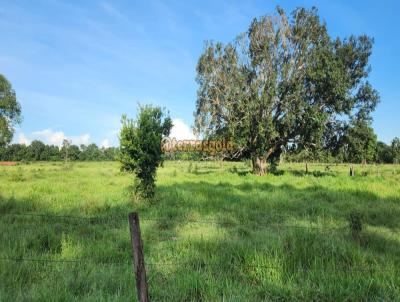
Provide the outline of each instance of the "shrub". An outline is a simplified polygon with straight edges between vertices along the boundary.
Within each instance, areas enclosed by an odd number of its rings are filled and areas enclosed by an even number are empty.
[[[349,215],[349,227],[352,234],[354,238],[359,238],[362,230],[362,219],[363,217],[361,213],[357,212],[351,212]]]
[[[163,136],[168,136],[172,125],[171,119],[167,116],[161,108],[149,106],[139,106],[139,112],[136,121],[128,119],[126,115],[122,115],[122,127],[120,131],[120,150],[118,158],[121,163],[121,170],[133,173],[135,174],[134,190],[137,195],[146,199],[152,198],[154,195],[156,170],[158,166],[162,164],[162,142]]]

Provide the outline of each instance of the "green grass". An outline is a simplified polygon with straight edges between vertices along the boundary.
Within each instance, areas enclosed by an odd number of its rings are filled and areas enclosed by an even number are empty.
[[[134,210],[139,211],[151,297],[154,301],[392,301],[400,298],[400,166],[356,166],[356,177],[348,177],[349,165],[323,165],[309,164],[310,174],[304,174],[304,164],[285,164],[280,167],[281,175],[254,176],[248,173],[250,168],[244,163],[196,162],[167,162],[158,172],[156,200],[152,202],[136,203],[132,201],[131,176],[119,172],[117,163],[75,163],[68,167],[61,163],[38,163],[13,167],[0,167],[0,259],[0,301],[134,301],[136,294],[132,266],[127,214]],[[363,229],[356,237],[350,230],[348,219],[351,212],[361,216]],[[64,262],[5,261],[4,258],[45,259]],[[19,213],[60,215],[64,217],[9,215]],[[63,216],[97,217],[103,219],[79,219]],[[67,262],[78,259],[82,262]]]

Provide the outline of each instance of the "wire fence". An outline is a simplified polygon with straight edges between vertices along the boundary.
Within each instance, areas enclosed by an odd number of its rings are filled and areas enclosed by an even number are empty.
[[[239,267],[244,270],[245,268],[274,270],[291,269],[307,272],[312,271],[327,271],[350,272],[356,271],[363,272],[387,272],[400,273],[400,268],[385,268],[374,266],[367,267],[359,266],[349,266],[344,268],[320,267],[307,267],[301,266],[289,267],[285,265],[277,266],[279,265],[255,264],[245,264],[241,263],[237,265],[234,263],[209,263],[198,260],[196,261],[184,262],[180,261],[168,262],[146,262],[146,266],[153,267],[188,267],[198,269],[207,268],[220,269],[235,268]],[[0,261],[7,262],[14,262],[18,263],[23,262],[30,262],[50,264],[86,264],[108,266],[130,266],[132,265],[131,261],[94,261],[90,259],[74,259],[60,260],[36,258],[14,258],[0,257]]]
[[[258,264],[248,263],[243,263],[243,261],[236,261],[224,263],[208,262],[200,259],[185,261],[175,261],[145,262],[151,271],[154,268],[160,269],[166,267],[182,267],[188,269],[199,270],[209,268],[216,270],[245,269],[280,270],[285,270],[302,272],[317,271],[333,271],[341,273],[358,272],[370,272],[368,273],[385,272],[400,274],[400,269],[393,267],[389,268],[379,266],[377,263],[369,266],[357,266],[353,265],[345,266],[318,266],[320,267],[311,266],[307,267],[300,263],[298,266],[291,267],[287,265],[275,265],[259,263]],[[121,266],[132,267],[132,261],[128,259],[112,261],[97,260],[88,258],[74,259],[57,259],[22,257],[9,257],[1,256],[0,262],[19,263],[25,262],[30,263],[38,263],[54,265],[57,264],[63,265],[82,264],[88,264],[96,266]],[[62,219],[69,220],[75,220],[88,222],[99,221],[128,221],[127,216],[90,217],[70,215],[58,215],[43,213],[0,213],[0,217],[34,217],[58,220]],[[330,231],[344,231],[349,226],[337,227],[305,226],[297,225],[288,225],[281,223],[274,223],[260,227],[269,227],[297,229],[314,230],[323,232]],[[254,227],[254,223],[222,222],[217,220],[197,219],[192,219],[188,218],[184,222],[200,224],[214,224],[226,226],[249,226]],[[140,217],[140,221],[148,221],[162,223],[169,221],[170,217],[157,218],[153,217]],[[281,217],[290,217],[283,214]],[[182,220],[178,221],[182,223]]]
[[[306,226],[289,224],[277,223],[260,224],[259,221],[253,222],[240,222],[228,219],[223,221],[208,219],[194,219],[183,217],[178,217],[178,219],[174,219],[168,216],[166,217],[157,218],[151,217],[140,217],[140,221],[148,221],[156,223],[172,223],[181,224],[185,223],[196,224],[203,224],[207,225],[211,224],[226,227],[233,227],[244,226],[264,228],[276,227],[277,228],[288,228],[311,229],[329,231],[340,231],[346,228],[347,226],[326,227],[309,225]],[[59,221],[63,219],[67,219],[80,220],[91,223],[100,222],[118,222],[127,221],[127,216],[110,216],[104,217],[100,216],[84,217],[86,216],[64,215],[44,214],[32,213],[0,213],[0,216],[21,217],[33,217],[44,218],[50,220],[55,220]],[[263,217],[263,221],[268,221],[287,218],[294,218],[289,215],[270,215]],[[306,219],[308,216],[304,216]]]
[[[253,232],[261,231],[266,229],[275,230],[279,233],[283,230],[299,230],[312,231],[328,235],[330,234],[341,233],[349,228],[344,222],[342,226],[332,226],[300,225],[290,224],[274,221],[278,220],[280,221],[286,218],[294,218],[288,215],[271,215],[262,217],[262,222],[258,221],[242,222],[229,219],[222,221],[211,219],[195,219],[183,217],[174,218],[168,217],[140,217],[141,222],[151,222],[158,225],[157,227],[160,229],[164,228],[168,229],[172,226],[178,226],[186,224],[213,225],[217,226],[221,229],[230,229],[242,227]],[[72,220],[84,223],[89,226],[93,224],[97,225],[102,223],[115,226],[113,227],[121,227],[123,223],[127,221],[127,217],[119,216],[94,216],[90,217],[74,215],[58,215],[50,214],[28,213],[0,213],[0,216],[19,217],[35,217],[59,222]],[[307,215],[301,218],[307,218]]]
[[[84,263],[98,265],[131,265],[131,261],[94,261],[91,259],[68,259],[62,260],[54,259],[32,258],[22,258],[4,257],[0,257],[0,261],[11,262],[29,262],[50,263],[62,264],[79,263],[79,264]]]

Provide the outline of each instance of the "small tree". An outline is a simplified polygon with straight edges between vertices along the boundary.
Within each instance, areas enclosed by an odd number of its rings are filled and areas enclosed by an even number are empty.
[[[393,163],[398,164],[400,161],[400,138],[396,137],[392,140],[391,146],[393,158]]]
[[[118,158],[122,165],[121,170],[130,172],[135,174],[135,184],[134,182],[135,193],[146,199],[154,197],[156,169],[162,162],[162,138],[169,135],[172,125],[172,121],[160,107],[144,106],[139,106],[139,111],[136,121],[130,119],[125,115],[122,116],[122,127],[120,131],[120,150]]]
[[[65,162],[66,164],[69,160],[69,149],[71,145],[71,142],[69,140],[65,139],[63,139],[61,151],[61,153],[63,156]]]

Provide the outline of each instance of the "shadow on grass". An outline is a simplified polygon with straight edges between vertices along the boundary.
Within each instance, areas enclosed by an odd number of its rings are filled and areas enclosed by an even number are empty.
[[[321,177],[325,177],[327,176],[334,177],[338,175],[334,172],[326,171],[317,171],[319,170],[312,171],[307,173],[306,171],[302,170],[292,170],[292,169],[287,172],[291,174],[294,176],[301,177],[308,176]]]
[[[109,261],[131,261],[130,242],[126,215],[134,209],[140,213],[147,262],[161,265],[148,265],[151,278],[151,294],[154,299],[165,301],[268,300],[309,300],[319,297],[323,300],[360,300],[371,298],[389,298],[399,292],[397,288],[386,289],[383,280],[374,281],[350,269],[377,259],[377,268],[387,259],[400,264],[399,242],[375,233],[365,232],[364,241],[356,242],[345,231],[327,235],[311,229],[274,228],[274,224],[314,224],[323,227],[324,221],[329,221],[336,226],[346,224],[348,214],[355,210],[362,212],[365,224],[395,230],[400,228],[398,198],[383,199],[374,194],[364,191],[328,189],[319,186],[297,188],[289,184],[279,185],[251,182],[239,184],[186,181],[178,184],[157,186],[158,203],[133,204],[129,199],[123,204],[103,206],[96,209],[96,215],[104,218],[117,217],[112,223],[99,221],[64,219],[47,221],[41,218],[7,218],[1,217],[2,237],[1,253],[21,257],[64,257],[89,258],[98,263]],[[52,214],[38,200],[20,200],[1,197],[0,214],[32,212]],[[35,272],[23,273],[17,283],[5,284],[10,288],[23,285],[37,287]],[[71,296],[83,297],[96,283],[85,283],[72,283]],[[203,221],[193,227],[201,229],[200,233],[184,233],[185,228],[191,225],[191,221]],[[84,215],[81,208],[72,208],[66,215]],[[115,287],[110,296],[118,293],[119,288]],[[383,275],[391,281],[394,275]],[[113,282],[105,275],[104,282]],[[345,280],[340,287],[338,280]],[[133,283],[130,275],[129,281],[132,287]]]
[[[387,280],[398,281],[395,274],[385,274],[385,261],[400,263],[399,242],[380,235],[367,233],[363,234],[364,241],[360,243],[351,238],[350,232],[346,230],[349,213],[356,210],[363,214],[365,225],[380,227],[395,231],[400,228],[398,198],[381,198],[370,192],[355,190],[332,189],[316,186],[298,189],[289,184],[279,185],[246,182],[238,185],[223,182],[215,183],[188,181],[184,183],[158,187],[157,194],[163,197],[158,204],[150,206],[137,206],[142,217],[163,218],[164,222],[159,225],[155,223],[146,230],[152,233],[151,228],[166,232],[179,240],[167,246],[181,255],[178,260],[189,266],[177,267],[164,284],[167,292],[183,300],[209,300],[225,298],[230,295],[233,300],[237,291],[242,293],[242,300],[255,296],[261,299],[312,299],[319,296],[321,300],[328,299],[368,299],[372,297],[382,298],[395,297],[398,292],[398,286],[388,291],[380,278],[383,274]],[[221,230],[226,236],[204,241],[191,237],[189,247],[184,245],[181,249],[194,251],[186,255],[173,248],[173,244],[178,244],[182,229],[196,219],[210,221],[204,228],[205,233],[214,220],[220,223],[214,228]],[[343,228],[328,234],[318,230],[274,228],[274,224],[314,223],[322,228],[325,220]],[[258,266],[250,268],[245,266],[259,259],[258,263],[267,263],[275,258],[274,264],[279,266],[271,272]],[[367,277],[364,272],[356,269],[363,266],[370,265]],[[218,267],[210,270],[204,262],[209,261]],[[155,270],[161,275],[165,273],[162,265]],[[218,296],[209,296],[213,289],[222,294]],[[155,247],[164,245],[156,242],[163,236],[158,235],[158,239],[153,242]],[[184,282],[177,292],[175,287],[176,282]],[[318,286],[304,286],[305,280]],[[187,279],[188,271],[193,272],[192,279]],[[220,288],[219,284],[231,284],[229,291],[225,285]],[[343,287],[335,285],[344,280]],[[213,286],[209,284],[204,280],[212,280]],[[193,284],[198,284],[199,288],[193,289]],[[260,247],[261,251],[251,254]],[[232,267],[229,261],[235,262]]]
[[[161,197],[157,203],[151,206],[146,204],[137,206],[137,210],[142,213],[144,217],[160,217],[164,215],[181,222],[186,218],[196,216],[223,219],[227,217],[238,222],[249,221],[257,222],[283,215],[291,219],[302,219],[306,217],[310,219],[330,218],[336,221],[345,221],[351,211],[358,210],[365,218],[364,223],[372,225],[396,229],[400,228],[400,207],[395,206],[400,200],[396,198],[380,198],[375,194],[369,192],[357,190],[333,190],[318,186],[314,186],[300,189],[288,184],[274,185],[267,183],[255,183],[247,182],[237,185],[223,182],[215,183],[202,182],[188,182],[166,186],[157,186],[157,196]]]
[[[132,280],[131,251],[127,219],[101,220],[82,219],[77,217],[83,217],[83,211],[79,209],[72,209],[67,213],[56,213],[47,209],[39,200],[8,198],[0,196],[0,270],[0,296],[7,301],[78,301],[87,299],[92,300],[121,300],[126,301],[134,299],[135,291]],[[104,212],[111,214],[128,212],[128,207],[119,209],[105,208]],[[30,214],[39,215],[9,215],[12,214]]]

